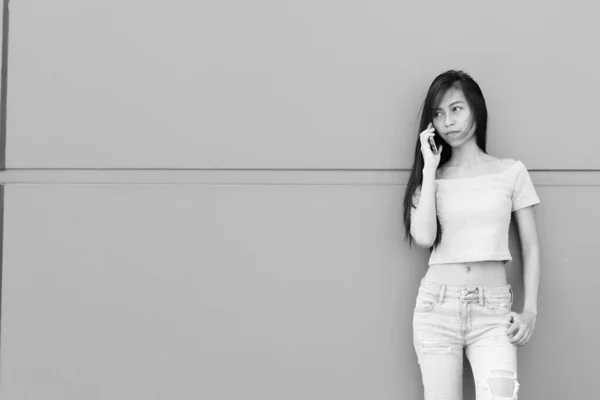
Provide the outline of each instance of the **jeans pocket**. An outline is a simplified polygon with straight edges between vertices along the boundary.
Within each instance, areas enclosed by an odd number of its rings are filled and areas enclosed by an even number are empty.
[[[433,310],[438,300],[433,296],[423,293],[419,293],[417,296],[416,303],[414,311],[423,313],[424,312],[429,312]]]
[[[486,300],[484,304],[485,309],[492,314],[497,315],[507,314],[510,313],[512,306],[512,299],[493,299],[491,300]]]

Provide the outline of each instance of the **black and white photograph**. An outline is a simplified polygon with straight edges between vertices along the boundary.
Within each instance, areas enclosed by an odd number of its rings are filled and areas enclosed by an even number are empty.
[[[600,25],[595,1],[561,1],[218,0],[1,0],[0,149],[0,400],[554,400],[599,398],[600,264],[597,253],[600,233]]]

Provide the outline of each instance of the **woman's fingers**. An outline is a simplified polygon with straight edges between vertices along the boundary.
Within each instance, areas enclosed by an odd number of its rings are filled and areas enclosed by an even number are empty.
[[[527,332],[527,330],[525,326],[523,325],[519,325],[519,328],[517,333],[514,337],[510,339],[510,341],[512,344],[519,345],[519,344],[525,336]]]
[[[422,149],[427,144],[428,138],[429,137],[422,134],[420,138],[421,144]]]
[[[427,129],[422,132],[421,131],[420,138],[422,143],[426,142],[427,141],[429,137],[435,136],[435,133],[433,128],[429,129]]]
[[[528,330],[526,330],[522,337],[513,344],[519,347],[524,346],[529,340],[531,336],[531,332]]]
[[[429,138],[434,137],[435,135],[435,133],[432,128],[431,130],[426,130],[421,133],[420,136],[421,145],[424,147],[427,146],[429,146]]]
[[[437,168],[440,158],[441,151],[440,151],[439,145],[437,154],[434,154],[430,141],[436,134],[435,129],[431,123],[429,123],[428,127],[420,133],[421,151],[425,164],[427,165],[429,164]]]
[[[529,320],[524,318],[519,314],[512,311],[509,315],[511,324],[509,328],[506,333],[509,338],[510,343],[514,345],[519,347],[523,346],[528,343],[531,337],[533,332],[533,328],[530,324]]]
[[[435,129],[431,123],[430,123],[425,130],[421,132],[421,135],[425,134],[434,133]]]
[[[517,323],[516,319],[511,320],[513,321],[512,323],[506,332],[506,335],[509,336],[509,337],[514,335],[515,331],[519,328],[519,324]]]
[[[520,347],[526,345],[529,340],[531,336],[531,332],[528,330],[521,340],[516,344],[516,345]]]

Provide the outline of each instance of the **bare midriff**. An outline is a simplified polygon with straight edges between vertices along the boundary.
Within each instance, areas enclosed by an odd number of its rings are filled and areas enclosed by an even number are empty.
[[[506,269],[505,265],[503,261],[482,261],[478,262],[457,263],[439,264],[431,264],[428,269],[425,276],[425,280],[432,282],[454,286],[501,286],[507,284]]]

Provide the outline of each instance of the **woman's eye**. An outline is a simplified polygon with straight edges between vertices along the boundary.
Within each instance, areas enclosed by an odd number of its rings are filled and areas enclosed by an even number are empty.
[[[463,108],[459,106],[455,106],[454,108],[453,106],[453,111],[461,110]]]

